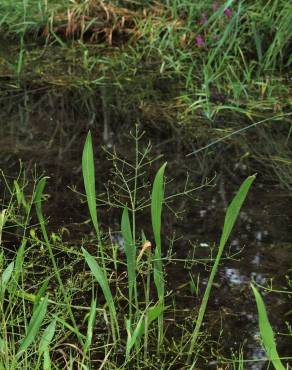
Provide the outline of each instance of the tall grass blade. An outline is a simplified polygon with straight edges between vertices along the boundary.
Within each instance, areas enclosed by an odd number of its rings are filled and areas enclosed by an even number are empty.
[[[5,342],[1,336],[0,337],[0,351],[3,353],[5,353]],[[0,368],[3,368],[4,370],[4,367],[2,363],[0,361]]]
[[[2,234],[3,230],[6,220],[6,219],[5,215],[7,210],[5,209],[1,211],[0,214],[0,247],[2,243]]]
[[[24,257],[26,243],[27,241],[26,239],[22,239],[21,245],[18,251],[17,250],[17,255],[15,261],[15,266],[13,276],[13,280],[9,288],[10,297],[9,301],[11,305],[13,305],[14,299],[14,294],[15,294],[18,287],[18,281],[22,273]]]
[[[53,320],[47,327],[44,331],[40,340],[39,349],[40,354],[42,354],[47,350],[48,350],[50,344],[54,336],[55,332],[56,324],[56,320]]]
[[[162,206],[164,199],[164,175],[166,164],[165,162],[158,171],[154,180],[151,199],[151,219],[155,242],[155,252],[154,259],[155,257],[154,266],[154,280],[156,287],[159,299],[163,302],[164,296],[164,286],[163,271],[161,259],[161,222]]]
[[[12,274],[14,269],[14,261],[12,261],[6,268],[3,272],[0,281],[0,293],[3,300],[3,298],[4,294],[10,279],[11,279]]]
[[[276,370],[284,370],[286,369],[283,365],[279,357],[276,347],[275,339],[273,330],[268,319],[268,318],[264,302],[260,294],[253,284],[250,284],[254,294],[257,306],[258,313],[259,319],[259,326],[263,345],[268,358],[273,364]]]
[[[129,295],[129,303],[130,321],[131,319],[132,306],[133,292],[134,288],[136,284],[136,247],[133,239],[127,206],[125,206],[123,211],[121,223],[121,229],[125,247],[125,252],[127,260],[128,283]]]
[[[42,197],[44,189],[46,185],[46,181],[48,177],[42,177],[39,181],[36,186],[34,201],[37,215],[44,238],[47,244],[49,244],[49,241],[45,225],[45,221],[42,212]]]
[[[226,213],[225,218],[224,224],[217,255],[213,266],[210,275],[204,295],[201,303],[197,320],[195,328],[193,332],[189,349],[188,354],[188,364],[191,360],[191,358],[195,348],[204,316],[208,301],[212,286],[225,245],[229,237],[239,213],[243,203],[248,193],[249,189],[255,178],[255,175],[248,177],[242,184],[240,188],[229,206]]]
[[[25,210],[28,215],[29,209],[30,207],[25,198],[24,192],[23,191],[20,187],[17,181],[18,180],[14,180],[13,182],[16,194],[16,197],[19,208],[22,205]]]
[[[90,214],[98,239],[100,238],[100,234],[99,225],[97,217],[96,204],[95,181],[94,159],[93,152],[91,132],[89,131],[87,136],[83,150],[82,159],[82,170],[84,183],[86,194],[88,206]]]
[[[221,237],[219,246],[219,250],[223,248],[227,241],[230,235],[242,206],[243,203],[248,193],[249,189],[251,185],[255,179],[255,175],[248,177],[243,183],[235,196],[232,201],[227,210],[224,222],[223,231]]]
[[[128,358],[131,350],[142,333],[142,325],[144,316],[142,314],[133,332],[132,334],[131,321],[132,320],[126,320],[127,339],[126,348],[126,358]]]
[[[156,247],[161,255],[161,220],[162,206],[164,199],[164,174],[167,163],[164,163],[158,171],[155,177],[153,185],[151,200],[151,215],[152,225],[156,246]]]
[[[258,58],[258,61],[261,62],[263,57],[262,46],[261,37],[258,32],[254,20],[252,23],[252,29],[254,37],[255,44]]]
[[[14,280],[15,284],[17,283],[20,275],[22,271],[22,269],[24,258],[25,249],[27,241],[26,239],[23,239],[21,243],[21,245],[18,251],[17,250],[17,254],[15,262],[15,267]]]
[[[92,299],[89,317],[88,319],[87,332],[86,340],[84,348],[84,353],[86,354],[88,351],[91,345],[92,341],[94,328],[96,315],[96,311],[97,301],[96,299]]]
[[[56,320],[53,320],[48,326],[45,330],[41,338],[39,346],[39,353],[44,356],[43,357],[43,370],[51,370],[51,360],[49,350],[49,346],[54,336],[55,332],[56,324]]]
[[[164,199],[164,174],[167,163],[164,163],[160,168],[157,173],[154,180],[151,199],[151,219],[155,242],[154,265],[154,281],[156,288],[160,305],[164,306],[164,283],[163,268],[161,258],[161,221],[162,207]],[[163,314],[162,312],[158,320],[158,349],[162,342],[163,336]]]
[[[46,291],[48,287],[49,281],[49,279],[46,279],[42,284],[42,285],[35,296],[33,310],[34,313],[36,311],[41,301],[45,295]]]
[[[43,357],[44,355],[43,362],[43,370],[51,370],[51,361],[50,357],[49,350],[45,350],[44,354]]]
[[[44,300],[40,303],[37,309],[32,316],[32,317],[28,326],[26,335],[22,341],[19,348],[17,355],[19,355],[26,350],[29,346],[35,339],[39,331],[41,325],[46,314],[48,303],[48,296],[46,296]]]
[[[82,247],[83,254],[88,265],[93,275],[99,284],[102,290],[108,306],[109,307],[111,324],[113,340],[116,341],[116,332],[119,337],[119,331],[117,319],[117,315],[112,294],[110,290],[106,274],[98,264],[94,258]]]

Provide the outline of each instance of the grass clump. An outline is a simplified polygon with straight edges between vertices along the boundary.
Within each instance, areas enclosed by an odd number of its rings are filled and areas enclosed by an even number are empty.
[[[1,99],[5,102],[9,95],[14,102],[14,95],[23,95],[25,110],[30,111],[27,97],[42,99],[44,95],[53,100],[52,106],[60,104],[57,94],[70,100],[70,105],[81,116],[85,115],[102,130],[105,141],[109,141],[109,132],[123,121],[133,125],[132,115],[163,133],[167,131],[179,136],[191,154],[199,148],[209,148],[209,144],[225,144],[247,159],[257,157],[257,141],[269,135],[270,126],[275,126],[280,133],[290,119],[290,90],[289,69],[291,65],[291,4],[285,0],[269,1],[207,1],[195,2],[184,0],[154,2],[110,1],[53,1],[17,0],[13,2],[5,0],[0,4],[0,37],[3,41],[3,47],[0,51]],[[275,160],[272,167],[260,159],[269,170],[276,173],[282,183],[290,186],[284,170]],[[251,157],[246,150],[247,145],[252,148]],[[270,156],[274,150],[267,145]],[[251,159],[247,165],[255,165]]]
[[[170,89],[170,100],[166,107],[175,106],[179,111],[180,122],[185,123],[198,114],[208,120],[213,120],[219,115],[228,112],[252,119],[261,118],[268,112],[284,112],[289,102],[289,88],[288,71],[291,64],[290,48],[291,44],[291,4],[283,0],[263,2],[259,0],[254,2],[213,1],[193,3],[187,0],[178,0],[173,2],[147,3],[85,1],[71,2],[19,1],[12,2],[4,1],[0,8],[0,18],[3,26],[2,37],[15,37],[19,39],[10,52],[18,54],[17,65],[12,70],[20,83],[30,80],[30,85],[45,77],[52,87],[63,86],[69,88],[89,88],[95,90],[106,83],[122,88],[120,94],[126,98],[124,104],[128,105],[132,99],[138,104],[152,94],[153,85],[161,84],[161,89]],[[11,65],[9,52],[4,57],[3,73]],[[40,39],[45,45],[45,50],[36,43]],[[135,92],[131,94],[134,81]],[[157,97],[159,102],[159,91],[155,91]],[[144,84],[148,85],[145,92]]]
[[[213,265],[205,292],[197,316],[195,306],[190,314],[183,317],[178,324],[180,336],[170,337],[168,325],[169,320],[174,320],[179,309],[175,306],[175,294],[168,291],[166,268],[172,261],[171,254],[167,253],[166,241],[162,237],[163,218],[162,214],[165,204],[174,197],[165,194],[167,168],[166,163],[159,168],[154,179],[151,192],[147,195],[148,184],[142,181],[145,174],[144,160],[149,164],[145,156],[149,151],[147,144],[144,152],[138,145],[132,169],[135,174],[134,178],[124,172],[117,172],[124,186],[114,183],[127,197],[113,193],[116,206],[120,209],[123,246],[119,247],[103,232],[97,212],[99,197],[96,193],[92,137],[89,132],[84,147],[82,161],[83,176],[88,207],[95,234],[90,240],[85,238],[81,245],[70,247],[47,231],[41,205],[45,189],[46,178],[37,179],[32,195],[26,196],[18,180],[10,195],[16,201],[2,211],[0,221],[0,235],[7,237],[6,226],[18,204],[25,217],[21,229],[20,246],[14,258],[9,257],[12,251],[2,252],[1,295],[1,320],[3,329],[1,335],[1,365],[4,369],[20,367],[26,369],[42,366],[46,369],[67,367],[71,368],[91,368],[97,366],[105,369],[156,368],[157,363],[164,369],[189,366],[195,370],[207,333],[201,330],[211,290],[222,254],[254,176],[248,177],[242,185],[227,210],[218,253]],[[151,217],[152,236],[139,231],[137,214],[142,213]],[[36,207],[41,233],[32,224],[32,206]],[[36,268],[41,261],[47,266],[38,279]],[[124,169],[129,163],[113,155]],[[137,146],[141,137],[137,132],[134,136]],[[141,186],[145,197],[139,201]],[[191,319],[191,331],[187,328]]]

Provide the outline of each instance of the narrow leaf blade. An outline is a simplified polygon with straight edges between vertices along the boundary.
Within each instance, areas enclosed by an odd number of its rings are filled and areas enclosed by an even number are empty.
[[[89,131],[87,136],[83,150],[82,159],[82,170],[84,183],[87,199],[88,206],[91,218],[95,229],[98,236],[100,235],[99,226],[97,217],[96,204],[95,181],[94,157],[93,152],[91,132]]]
[[[276,370],[286,370],[282,363],[279,357],[276,347],[275,339],[273,330],[268,319],[268,318],[264,302],[260,294],[253,284],[250,284],[254,294],[257,306],[258,313],[259,319],[259,326],[263,344],[265,350],[268,357],[273,364]]]
[[[123,211],[121,225],[122,236],[123,236],[125,247],[125,252],[127,260],[128,282],[129,287],[129,291],[130,305],[132,300],[133,290],[135,283],[136,277],[135,270],[136,266],[135,266],[136,249],[132,234],[128,210],[127,206],[125,206]]]
[[[27,349],[32,342],[34,342],[35,339],[39,331],[41,325],[46,314],[48,303],[48,295],[39,305],[37,309],[34,313],[32,317],[28,326],[26,335],[22,341],[19,348],[18,353],[19,354]]]

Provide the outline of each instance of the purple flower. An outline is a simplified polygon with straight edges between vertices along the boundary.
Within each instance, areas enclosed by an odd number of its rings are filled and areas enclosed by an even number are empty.
[[[205,43],[203,36],[199,34],[196,38],[196,43],[198,47],[202,47],[206,44]]]
[[[226,8],[224,11],[224,13],[229,19],[232,15],[232,10],[230,8]]]

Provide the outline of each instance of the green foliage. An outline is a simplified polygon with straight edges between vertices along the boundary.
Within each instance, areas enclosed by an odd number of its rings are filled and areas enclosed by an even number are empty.
[[[220,2],[217,10],[212,9],[212,2],[195,2],[188,0],[164,1],[151,7],[148,1],[136,3],[120,1],[108,1],[104,7],[97,1],[66,1],[2,0],[0,6],[0,25],[4,36],[13,38],[18,47],[13,49],[14,57],[7,56],[7,64],[14,74],[18,85],[29,76],[33,75],[35,81],[40,81],[39,76],[49,73],[50,85],[59,85],[58,69],[47,71],[48,67],[55,63],[55,48],[60,46],[61,58],[72,66],[67,72],[71,76],[63,83],[82,90],[78,99],[85,101],[85,105],[92,108],[92,96],[108,82],[110,86],[123,86],[124,94],[119,94],[119,104],[125,106],[125,112],[134,100],[137,103],[153,93],[153,86],[158,79],[164,78],[172,84],[175,96],[181,100],[179,112],[174,122],[178,119],[186,126],[199,113],[212,120],[223,111],[239,114],[250,119],[260,117],[267,110],[273,115],[275,103],[279,101],[283,112],[289,97],[288,81],[285,76],[291,65],[290,42],[292,35],[291,26],[291,5],[289,1],[281,0],[264,2],[260,0],[250,2],[229,0]],[[92,37],[91,41],[83,37],[85,32],[102,33],[106,25],[97,15],[104,12],[107,17],[115,17],[117,30],[123,32],[123,28],[117,23],[127,9],[132,23],[131,29],[133,37],[126,47],[115,48],[110,52],[100,52],[100,45],[96,45],[97,37]],[[38,50],[37,39],[45,33],[47,38],[46,42],[53,50],[44,66],[39,62],[35,68],[36,60],[41,60],[42,48]],[[142,59],[151,61],[151,75],[140,70]],[[74,43],[69,31],[70,27],[78,29],[82,18],[83,28],[72,37],[79,39]],[[36,41],[36,56],[25,43],[30,45]],[[199,35],[205,41],[202,46],[197,46],[196,39]],[[223,102],[216,98],[217,92],[226,96]],[[227,8],[232,12],[229,17],[224,12]],[[113,3],[122,8],[111,8]],[[88,97],[84,96],[83,91],[88,91]],[[137,12],[131,13],[133,5]],[[68,34],[62,35],[66,28]],[[80,68],[75,68],[77,62]]]
[[[264,302],[260,294],[253,284],[250,285],[253,291],[256,301],[259,318],[259,326],[262,339],[263,346],[269,359],[273,364],[276,370],[286,370],[280,359],[277,351],[276,346],[273,330],[268,319],[268,318]]]
[[[164,281],[161,251],[161,221],[162,207],[164,199],[164,174],[166,166],[165,162],[160,168],[157,173],[154,180],[151,198],[151,218],[154,237],[156,246],[155,245],[154,262],[154,280],[157,291],[158,296],[160,305],[163,306],[164,304],[164,297],[165,291],[164,285],[165,285]],[[160,346],[163,339],[163,318],[162,314],[159,318],[158,325],[159,330],[158,347]]]
[[[145,333],[145,329],[146,325],[145,323],[146,317],[142,314],[132,334],[131,324],[130,326],[130,320],[126,320],[126,329],[128,334],[126,346],[126,356],[128,357],[130,354],[130,352],[133,347],[141,336]],[[163,312],[166,308],[159,304],[157,305],[149,308],[148,311],[147,325],[149,326],[151,323],[161,316]]]
[[[159,255],[161,255],[161,219],[162,207],[164,199],[164,174],[167,162],[161,166],[156,175],[154,180],[152,193],[151,200],[151,215],[152,225],[156,246]]]
[[[3,300],[4,294],[8,284],[11,278],[14,268],[14,262],[11,262],[6,268],[3,272],[1,276],[0,285],[0,299]]]
[[[6,220],[5,215],[6,211],[5,209],[1,211],[0,216],[0,245],[1,247],[2,239],[2,234],[3,230]]]
[[[47,311],[48,301],[48,297],[46,296],[41,302],[38,306],[33,315],[31,319],[26,332],[26,336],[24,338],[21,342],[18,352],[18,355],[22,354],[35,340],[36,337],[39,332],[40,328],[45,316]]]
[[[127,206],[125,206],[122,216],[121,226],[121,230],[124,241],[124,245],[127,262],[128,281],[129,293],[129,299],[130,321],[131,319],[133,293],[134,288],[136,292],[136,249],[135,242],[133,239]]]
[[[99,284],[102,290],[108,306],[109,308],[111,323],[112,335],[115,343],[117,335],[119,336],[119,328],[117,320],[117,315],[114,301],[108,282],[107,276],[103,270],[92,256],[82,247],[83,254],[88,265],[93,275]]]
[[[195,348],[205,313],[211,290],[215,276],[217,272],[220,260],[224,249],[237,218],[243,203],[248,193],[249,189],[251,185],[255,179],[255,176],[249,176],[242,184],[240,188],[230,204],[227,209],[222,233],[217,254],[216,258],[209,277],[207,285],[200,307],[199,312],[194,331],[193,331],[190,345],[188,353],[188,362],[190,362]]]
[[[86,193],[88,206],[93,224],[98,238],[100,237],[99,225],[98,222],[96,208],[95,180],[94,160],[92,142],[91,133],[89,130],[86,140],[83,151],[82,160],[82,168],[84,184]]]
[[[0,256],[1,283],[0,320],[2,329],[0,339],[0,368],[12,370],[19,368],[26,370],[42,368],[48,370],[65,365],[70,369],[80,368],[87,369],[96,366],[96,356],[103,359],[98,366],[105,369],[154,368],[170,369],[177,366],[186,366],[188,360],[190,369],[196,369],[198,356],[208,342],[207,332],[201,330],[211,290],[221,257],[255,176],[248,177],[243,183],[227,209],[218,251],[199,310],[194,330],[190,333],[189,322],[197,310],[197,306],[190,310],[176,306],[177,293],[165,288],[167,280],[165,266],[184,261],[185,267],[191,265],[194,271],[183,271],[191,278],[182,285],[188,290],[189,284],[195,301],[201,292],[202,273],[195,271],[194,257],[181,260],[172,257],[172,241],[166,244],[167,239],[162,241],[162,213],[165,205],[169,206],[177,195],[189,195],[193,190],[186,186],[183,191],[173,195],[164,195],[166,162],[158,169],[153,182],[151,196],[146,166],[154,162],[149,158],[150,144],[144,150],[137,144],[143,135],[134,136],[136,150],[134,163],[119,158],[113,150],[114,164],[116,177],[114,184],[122,193],[108,191],[106,205],[122,209],[121,233],[124,249],[119,247],[111,233],[100,232],[96,208],[102,197],[96,194],[92,140],[89,132],[85,143],[82,158],[82,166],[87,203],[95,232],[71,246],[62,241],[61,235],[50,234],[46,227],[46,220],[42,212],[46,178],[40,178],[32,195],[25,195],[23,186],[18,179],[10,193],[13,199],[2,214],[2,228],[8,219],[10,224],[15,209],[25,213],[23,227],[18,250],[13,262],[3,252]],[[256,289],[252,286],[257,302],[261,334],[267,355],[277,370],[284,368],[276,350],[273,331],[269,323],[263,302]],[[138,213],[142,216],[149,215],[148,210],[151,215],[152,233],[146,228],[148,235],[138,229],[137,218]],[[27,234],[27,229],[31,219],[29,215],[33,202],[36,208],[40,232],[35,225]],[[229,361],[235,369],[244,369],[245,361],[242,353]],[[37,276],[35,269],[40,260],[43,271]],[[105,303],[101,307],[100,294],[104,295]],[[178,335],[170,337],[173,328]],[[203,337],[198,345],[200,333]],[[100,248],[104,253],[99,256]]]
[[[49,346],[54,336],[56,327],[56,320],[53,320],[47,327],[44,331],[40,340],[39,347],[39,351],[41,354],[48,350],[49,348]]]
[[[49,245],[49,241],[45,225],[45,220],[43,216],[42,209],[42,200],[43,192],[45,188],[48,177],[42,177],[37,184],[35,191],[35,195],[34,200],[37,216],[39,220],[42,232],[45,240],[48,245]]]

